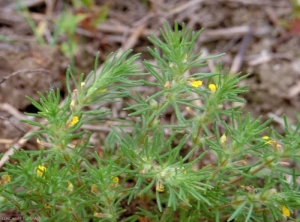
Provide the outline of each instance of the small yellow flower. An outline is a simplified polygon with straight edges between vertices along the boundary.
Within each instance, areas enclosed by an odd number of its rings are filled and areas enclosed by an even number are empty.
[[[115,184],[118,184],[119,180],[119,178],[117,177],[113,177],[112,179]]]
[[[272,139],[268,136],[263,136],[262,139],[266,140],[265,144],[268,144],[272,146],[276,149],[281,149],[282,147],[279,143]]]
[[[68,184],[67,191],[71,193],[72,191],[73,193],[73,184],[72,183],[68,181]]]
[[[288,208],[286,206],[282,206],[282,212],[284,216],[289,217],[290,216],[290,212]]]
[[[113,185],[112,183],[111,188],[113,188],[117,186],[119,182],[119,178],[117,177],[113,177],[111,178],[113,182]]]
[[[81,89],[85,86],[85,82],[81,82]]]
[[[273,145],[275,141],[273,140],[269,140],[264,143],[267,144]]]
[[[267,140],[271,139],[270,138],[269,136],[263,136],[262,139]]]
[[[191,85],[196,88],[202,85],[202,81],[198,80],[198,81],[191,82]]]
[[[43,177],[46,171],[47,170],[45,166],[41,165],[40,164],[37,168],[36,173],[38,177]]]
[[[74,126],[79,120],[78,116],[74,116],[71,121],[69,125],[72,126]]]
[[[10,176],[7,174],[5,174],[1,177],[0,184],[5,184],[10,182],[11,180]]]
[[[190,82],[191,86],[192,86],[196,88],[202,85],[202,81],[198,80],[193,79],[195,78],[191,78],[187,80]]]
[[[210,89],[213,94],[217,89],[218,88],[217,85],[213,84],[209,84],[208,88]]]
[[[107,90],[107,88],[103,88],[105,89],[100,90],[101,93],[104,92],[108,91]]]

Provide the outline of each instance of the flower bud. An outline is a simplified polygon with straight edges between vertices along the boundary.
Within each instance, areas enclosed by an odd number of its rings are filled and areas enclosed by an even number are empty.
[[[223,134],[220,138],[220,142],[222,145],[226,145],[225,144],[227,140],[227,138],[225,134]]]
[[[170,89],[171,87],[171,85],[169,81],[167,81],[164,86],[166,88]]]
[[[156,100],[152,99],[149,101],[150,106],[154,109],[157,109],[158,107],[158,102]]]
[[[164,186],[162,180],[158,180],[156,183],[156,191],[161,192],[165,191],[164,190]]]
[[[10,176],[8,174],[4,174],[1,178],[0,183],[0,185],[2,185],[10,182],[11,180]]]
[[[98,194],[99,192],[99,191],[96,184],[93,184],[91,187],[91,192],[94,194]]]
[[[119,178],[117,177],[113,177],[111,178],[113,182],[113,185],[112,183],[111,188],[115,188],[118,184],[119,182]]]
[[[72,183],[68,181],[68,185],[67,190],[69,193],[73,192],[73,188],[74,188]]]

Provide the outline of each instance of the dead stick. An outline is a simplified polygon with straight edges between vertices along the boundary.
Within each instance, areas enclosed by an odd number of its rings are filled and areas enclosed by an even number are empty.
[[[26,133],[26,131],[22,129],[15,124],[8,118],[1,116],[0,115],[0,119],[5,120],[6,120],[18,130],[24,133]]]
[[[0,161],[0,168],[2,168],[5,163],[9,160],[9,156],[13,155],[14,153],[15,148],[17,150],[21,149],[28,140],[28,138],[23,138],[29,135],[31,133],[39,129],[37,128],[39,127],[33,127],[30,131],[26,133],[24,137],[22,138],[16,143],[7,151],[4,154]]]
[[[251,27],[248,32],[244,37],[241,44],[241,47],[240,47],[238,52],[234,59],[229,73],[232,74],[236,74],[240,69],[242,65],[243,59],[245,55],[246,50],[248,46],[252,35],[252,32]]]
[[[0,105],[0,110],[2,110],[10,114],[19,120],[25,119],[27,117],[24,115],[11,105],[7,103],[3,103],[1,104]]]
[[[137,27],[134,31],[129,37],[125,43],[124,43],[122,48],[125,50],[132,48],[133,48],[136,43],[138,39],[142,34],[146,26],[146,24],[145,23]]]
[[[50,71],[45,69],[36,69],[30,70],[26,69],[23,69],[19,70],[15,72],[11,73],[11,74],[4,77],[0,80],[0,84],[1,84],[7,80],[8,79],[16,75],[21,74],[31,73],[35,74],[37,73],[50,74]]]

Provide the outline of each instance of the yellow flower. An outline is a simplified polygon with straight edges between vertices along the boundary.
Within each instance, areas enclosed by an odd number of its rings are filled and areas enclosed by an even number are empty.
[[[112,179],[115,184],[118,184],[119,180],[119,178],[117,177],[113,177]]]
[[[112,178],[113,184],[112,183],[111,188],[113,188],[117,186],[119,181],[119,178],[117,177],[112,177],[111,180]]]
[[[269,136],[263,136],[262,139],[267,140],[271,139],[270,138]]]
[[[69,125],[72,126],[74,126],[79,120],[78,116],[74,116],[71,121]]]
[[[45,166],[41,165],[40,164],[37,168],[36,173],[38,177],[43,177],[46,171],[47,170]]]
[[[10,182],[11,180],[10,176],[7,174],[5,174],[1,177],[0,184],[5,184]]]
[[[269,140],[264,143],[267,144],[273,145],[275,141],[273,140]]]
[[[213,84],[209,84],[208,88],[210,89],[213,94],[217,89],[217,85]]]
[[[282,212],[284,216],[289,217],[290,216],[290,212],[288,208],[286,206],[282,206]]]
[[[276,141],[272,139],[268,136],[263,136],[262,139],[266,140],[265,144],[268,144],[274,147],[275,148],[279,149],[283,147],[282,146],[276,142]]]
[[[191,86],[192,86],[196,88],[202,85],[202,81],[198,80],[193,79],[195,78],[191,78],[187,80],[190,82]]]

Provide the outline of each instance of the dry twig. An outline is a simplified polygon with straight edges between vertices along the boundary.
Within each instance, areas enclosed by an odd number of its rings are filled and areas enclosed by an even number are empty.
[[[168,16],[170,16],[181,12],[187,9],[196,5],[205,1],[206,0],[191,0],[193,1],[188,1],[185,3],[178,6],[174,8],[168,12]]]
[[[1,116],[0,115],[0,119],[8,121],[9,123],[15,127],[15,128],[23,133],[25,133],[27,132],[15,124],[8,118]]]
[[[26,143],[28,140],[28,138],[23,138],[25,137],[32,133],[33,132],[39,129],[38,127],[33,127],[30,131],[26,133],[24,137],[19,140],[18,141],[18,142],[13,145],[12,146],[7,152],[6,151],[0,161],[0,168],[2,168],[5,163],[9,160],[9,156],[13,155],[14,153],[15,148],[17,150],[21,149]]]
[[[283,119],[273,113],[268,113],[268,117],[273,119],[273,121],[277,123],[284,129],[285,129],[285,124]],[[291,126],[290,124],[290,128],[293,130],[297,129],[296,128],[295,126]]]
[[[0,104],[0,110],[1,110],[5,111],[13,116],[19,120],[25,119],[26,117],[16,109],[14,107],[7,103],[2,103],[4,104]],[[21,128],[14,123],[8,118],[1,116],[0,115],[0,119],[9,121],[11,125],[12,125],[18,130],[24,133],[26,133],[26,131]]]
[[[122,48],[125,50],[130,49],[134,47],[138,39],[142,34],[146,26],[146,24],[141,24],[143,25],[138,26],[135,30],[129,37],[125,43],[124,43]]]
[[[27,117],[24,115],[12,106],[10,104],[6,103],[2,103],[1,105],[0,103],[0,110],[2,110],[10,114],[19,120],[25,119]]]
[[[21,6],[24,7],[28,7],[28,8],[45,3],[45,0],[23,0]],[[18,9],[19,5],[19,1],[14,1],[16,2],[12,3],[5,7],[5,10],[14,10]]]
[[[242,41],[241,45],[237,54],[234,59],[229,73],[232,74],[236,74],[241,67],[243,62],[246,50],[250,42],[251,36],[252,36],[252,32],[251,27],[248,32],[244,37]]]
[[[22,69],[20,70],[19,70],[15,72],[11,73],[11,74],[6,76],[1,79],[0,80],[0,84],[1,84],[7,80],[8,79],[16,75],[21,74],[25,74],[29,73],[33,74],[40,73],[46,74],[50,74],[50,71],[45,69],[36,69],[30,70],[26,69]]]

